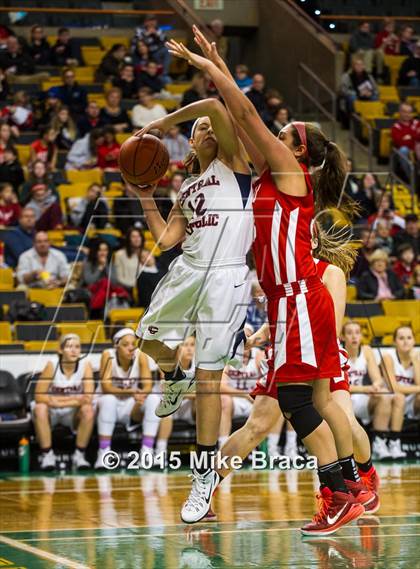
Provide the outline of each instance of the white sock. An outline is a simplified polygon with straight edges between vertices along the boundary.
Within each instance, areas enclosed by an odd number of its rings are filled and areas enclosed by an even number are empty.
[[[275,454],[277,451],[277,445],[279,438],[279,434],[275,433],[269,433],[267,437],[267,445],[269,454]]]
[[[148,454],[153,454],[153,448],[150,447],[145,445],[142,445],[141,449],[141,453]]]
[[[296,447],[297,445],[297,435],[295,431],[293,430],[287,430],[286,433],[286,446]]]
[[[220,436],[218,439],[219,449],[221,449],[224,444],[228,439],[230,437],[226,436]]]
[[[167,451],[168,444],[168,440],[166,439],[157,439],[155,447],[156,451],[156,455],[157,454]]]

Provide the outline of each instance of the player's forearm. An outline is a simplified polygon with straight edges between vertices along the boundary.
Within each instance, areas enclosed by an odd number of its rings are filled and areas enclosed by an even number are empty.
[[[222,104],[215,99],[210,99],[212,98],[194,102],[171,113],[165,117],[165,121],[169,128],[170,128],[184,122],[191,121],[203,116],[207,116],[211,119],[218,111],[218,106]]]
[[[229,78],[213,63],[209,61],[203,70],[208,72],[228,108],[234,118],[241,126],[245,127],[248,123],[249,117],[257,113],[256,109],[252,103],[233,81]]]
[[[161,215],[154,198],[150,197],[139,197],[148,227],[152,234],[155,241],[164,249],[164,245],[168,242],[168,225]]]
[[[396,391],[405,395],[409,395],[415,393],[420,393],[420,386],[418,385],[398,385]]]

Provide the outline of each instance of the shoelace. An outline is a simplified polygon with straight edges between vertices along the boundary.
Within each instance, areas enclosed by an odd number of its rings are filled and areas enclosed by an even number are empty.
[[[324,520],[332,501],[331,497],[326,498],[321,495],[323,494],[317,494],[316,496],[318,504],[319,511],[314,515],[313,521],[316,523],[322,522]]]
[[[375,489],[375,485],[374,478],[369,476],[362,476],[361,478],[363,483],[368,490],[370,491],[374,491]]]
[[[191,492],[186,504],[187,508],[190,509],[193,507],[198,510],[203,499],[204,489],[202,486],[203,481],[201,475],[193,473],[188,476],[192,479],[192,487]]]

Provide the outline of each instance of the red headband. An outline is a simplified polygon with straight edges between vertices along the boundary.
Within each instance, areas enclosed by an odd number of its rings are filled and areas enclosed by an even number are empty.
[[[307,145],[306,128],[305,123],[300,121],[295,121],[297,122],[292,122],[292,126],[297,130],[302,145],[304,145],[306,149],[305,153],[307,154]]]

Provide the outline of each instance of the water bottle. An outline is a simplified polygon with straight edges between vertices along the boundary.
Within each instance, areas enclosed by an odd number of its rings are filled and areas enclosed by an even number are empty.
[[[19,447],[18,451],[19,459],[19,470],[21,474],[28,474],[30,469],[30,454],[29,441],[26,437],[22,437],[19,442]]]

